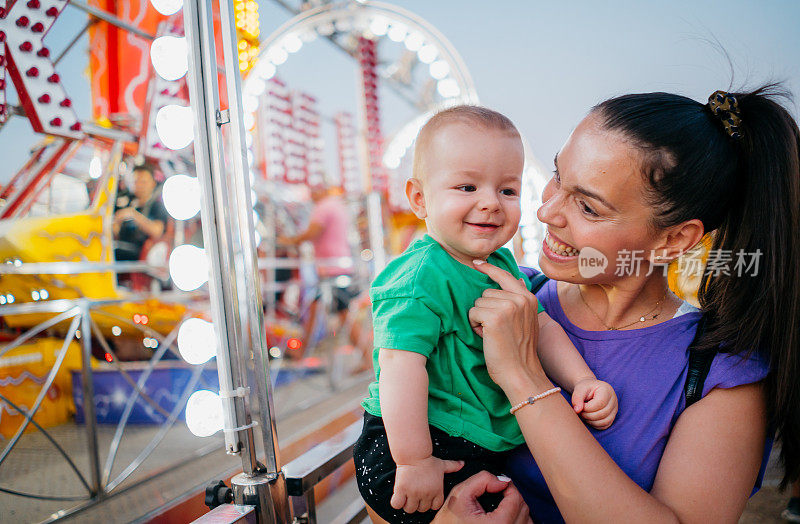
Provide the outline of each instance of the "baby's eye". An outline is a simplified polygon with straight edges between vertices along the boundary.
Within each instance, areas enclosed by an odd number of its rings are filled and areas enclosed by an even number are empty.
[[[473,192],[477,190],[477,186],[469,184],[465,184],[457,187],[458,190],[466,192]]]
[[[506,196],[515,196],[517,195],[517,191],[511,188],[501,189],[501,194],[505,195]]]

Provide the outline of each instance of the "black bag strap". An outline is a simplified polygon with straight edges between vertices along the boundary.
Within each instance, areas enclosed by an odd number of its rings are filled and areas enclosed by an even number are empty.
[[[705,330],[706,316],[702,315],[698,323],[696,333],[689,347],[689,366],[684,390],[686,402],[684,407],[688,407],[702,398],[704,384],[714,358],[717,354],[717,350],[703,351],[699,351],[695,348],[703,335]]]
[[[537,273],[530,278],[531,284],[531,292],[535,294],[540,290],[549,279],[547,276],[542,273]]]
[[[705,380],[710,370],[711,364],[718,351],[699,351],[695,349],[703,335],[705,330],[705,315],[702,315],[698,323],[696,333],[689,347],[689,366],[684,389],[687,407],[701,399]],[[530,278],[531,282],[531,291],[535,294],[545,285],[549,278],[542,273],[538,273]]]

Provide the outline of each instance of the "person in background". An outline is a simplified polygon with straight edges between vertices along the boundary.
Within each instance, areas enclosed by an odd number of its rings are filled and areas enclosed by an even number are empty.
[[[322,186],[311,186],[311,200],[314,205],[307,229],[296,236],[278,236],[277,243],[287,246],[296,246],[307,241],[311,242],[314,248],[320,290],[311,305],[304,326],[304,332],[309,339],[315,325],[322,289],[326,286],[330,286],[333,296],[333,310],[338,314],[340,326],[344,321],[352,295],[350,289],[336,282],[338,277],[352,275],[353,267],[349,259],[352,255],[346,233],[352,226],[348,211],[339,190]]]
[[[113,228],[115,239],[115,261],[136,261],[140,260],[144,245],[149,239],[158,240],[164,234],[168,217],[167,212],[156,189],[157,185],[154,167],[149,164],[143,164],[133,168],[133,197],[128,206],[117,210],[114,215]]]

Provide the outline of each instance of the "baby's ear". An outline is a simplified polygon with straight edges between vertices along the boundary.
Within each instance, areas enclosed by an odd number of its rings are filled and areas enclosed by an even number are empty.
[[[406,183],[406,193],[412,212],[421,220],[427,218],[427,211],[426,209],[422,183],[418,178],[409,178]]]

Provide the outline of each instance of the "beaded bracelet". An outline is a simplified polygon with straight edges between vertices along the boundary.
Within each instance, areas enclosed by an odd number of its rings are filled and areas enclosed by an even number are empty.
[[[555,387],[551,389],[539,394],[530,397],[524,401],[510,408],[510,414],[513,414],[520,409],[528,405],[533,405],[536,401],[561,391],[561,387]]]

